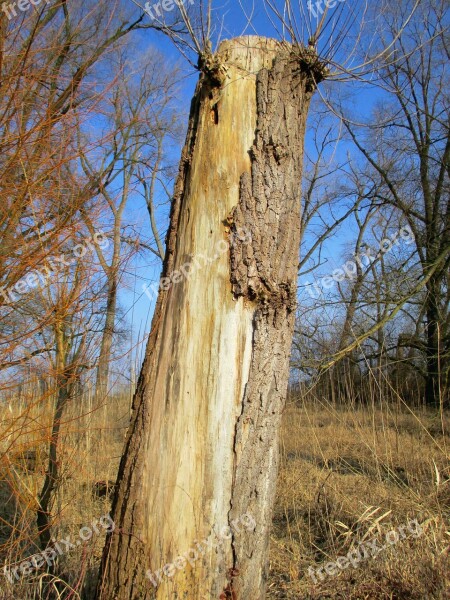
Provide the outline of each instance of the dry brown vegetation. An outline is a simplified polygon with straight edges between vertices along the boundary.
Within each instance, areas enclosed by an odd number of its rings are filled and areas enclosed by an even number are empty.
[[[53,597],[76,598],[84,597],[91,598],[105,536],[105,529],[97,525],[98,533],[92,527],[92,522],[109,513],[111,486],[115,480],[125,432],[129,421],[130,394],[123,392],[111,397],[109,406],[95,404],[95,393],[91,392],[77,398],[68,410],[62,424],[59,466],[61,475],[60,483],[51,508],[54,519],[52,526],[52,537],[57,541],[70,537],[71,542],[78,542],[80,529],[87,526],[93,529],[92,539],[82,543],[59,557],[54,574],[50,574],[47,569],[41,569],[28,577],[23,578],[11,585],[2,571],[0,582],[0,598],[22,600]],[[23,392],[22,400],[3,415],[0,428],[0,560],[2,564],[13,566],[28,557],[41,552],[36,524],[36,509],[48,459],[47,442],[51,427],[51,410],[46,410],[45,403],[33,402],[33,388],[30,384]]]
[[[311,398],[291,398],[285,411],[282,435],[281,462],[271,544],[268,599],[416,599],[449,598],[450,502],[449,419],[418,407],[413,410],[375,400],[372,406],[348,408]],[[108,411],[95,407],[94,394],[84,396],[83,403],[74,404],[64,421],[61,452],[62,483],[55,498],[53,534],[55,539],[78,539],[80,529],[108,512],[111,505],[104,487],[115,478],[129,414],[130,393],[124,392],[113,397]],[[12,564],[39,550],[35,522],[36,498],[42,483],[46,463],[45,434],[51,422],[43,403],[33,405],[32,388],[12,410],[3,415],[0,433],[1,444],[0,525],[2,564]],[[105,533],[101,529],[93,538],[61,556],[54,575],[39,572],[11,586],[2,572],[0,583],[0,599],[29,600],[48,596],[51,590],[66,599],[92,598]],[[415,518],[425,530],[420,537],[408,537],[378,555],[315,584],[308,574],[308,567],[317,568],[344,556],[362,540],[382,539],[389,530],[397,529]]]
[[[351,599],[399,599],[448,598],[450,591],[449,565],[450,535],[449,518],[450,514],[449,421],[424,410],[410,411],[402,407],[385,405],[379,401],[370,407],[344,408],[324,402],[311,403],[303,402],[291,403],[284,414],[282,457],[271,543],[271,567],[270,598]],[[382,543],[386,532],[407,524],[413,518],[422,524],[424,532],[420,537],[401,540],[375,557],[362,561],[355,569],[351,566],[336,576],[327,576],[315,585],[307,572],[310,565],[315,569],[345,555],[361,541],[377,537]]]

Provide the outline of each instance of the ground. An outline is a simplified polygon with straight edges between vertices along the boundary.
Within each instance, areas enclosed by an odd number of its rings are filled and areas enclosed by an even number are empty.
[[[450,425],[448,417],[418,408],[411,410],[401,404],[393,406],[380,403],[362,407],[338,407],[326,402],[309,402],[291,397],[285,411],[281,437],[281,461],[270,548],[269,600],[443,599],[450,598],[450,463],[449,459]],[[69,539],[75,544],[58,558],[58,577],[39,575],[10,584],[4,574],[0,575],[0,600],[30,600],[49,584],[60,591],[62,598],[79,598],[84,584],[84,599],[92,598],[95,578],[108,521],[103,518],[109,511],[109,481],[114,481],[128,415],[129,394],[115,397],[113,409],[87,414],[76,420],[76,409],[66,425],[62,462],[63,484],[53,509],[56,519],[55,540]],[[12,565],[25,547],[33,547],[34,498],[42,480],[45,441],[38,423],[44,424],[45,418],[27,416],[20,427],[10,430],[11,415],[2,421],[2,464],[0,527],[2,562]],[[14,544],[5,543],[12,530],[3,523],[8,516],[17,523]],[[15,432],[13,450],[7,450],[7,442],[11,443],[11,431]],[[340,558],[343,569],[335,564]]]
[[[281,453],[282,457],[271,541],[269,599],[401,599],[450,598],[450,493],[449,430],[438,416],[420,410],[410,411],[403,406],[393,406],[344,409],[326,403],[307,405],[300,402],[289,405],[284,416]],[[317,574],[316,570],[356,549],[360,541],[368,541],[365,552],[353,552],[354,562],[342,570],[330,568],[337,575]],[[386,544],[386,532],[397,531],[387,535],[392,545]],[[371,553],[371,543],[376,537],[375,549]]]

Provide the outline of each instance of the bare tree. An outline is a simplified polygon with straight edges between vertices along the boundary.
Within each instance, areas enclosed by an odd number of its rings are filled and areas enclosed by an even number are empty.
[[[98,244],[96,252],[105,276],[106,300],[104,327],[98,361],[96,386],[98,399],[104,404],[108,390],[108,380],[116,319],[118,291],[123,272],[134,253],[145,248],[163,261],[163,250],[155,215],[155,200],[157,179],[167,167],[164,163],[165,138],[175,134],[176,122],[169,105],[173,100],[175,80],[175,71],[164,72],[161,68],[162,57],[155,53],[152,57],[148,56],[136,82],[137,74],[132,68],[130,61],[121,56],[118,62],[118,72],[126,74],[123,81],[118,83],[113,90],[110,103],[110,131],[104,134],[104,143],[94,138],[93,151],[98,156],[98,147],[102,146],[103,156],[95,161],[90,157],[89,144],[85,134],[79,133],[79,153],[84,174],[92,189],[98,188],[99,197],[94,200],[104,208],[102,222],[107,223],[110,219],[104,215],[111,214],[112,226],[106,225],[113,245],[106,254]],[[139,193],[143,194],[149,212],[154,244],[147,244],[124,223],[124,214],[131,197]],[[83,218],[91,235],[95,235],[98,211],[87,206],[82,209]],[[150,179],[149,186],[143,175],[144,171]]]
[[[5,11],[0,12],[0,95],[1,101],[0,124],[0,233],[2,240],[0,255],[0,306],[6,319],[13,315],[19,289],[25,289],[23,278],[49,256],[56,254],[64,239],[64,229],[70,230],[79,210],[97,192],[88,186],[71,187],[69,173],[74,167],[76,152],[73,144],[77,113],[87,115],[100,97],[88,77],[93,75],[98,64],[121,39],[141,24],[144,14],[132,21],[126,17],[119,23],[119,8],[115,5],[116,18],[111,18],[111,7],[105,3],[81,2],[69,5],[64,0],[19,14],[9,22]],[[17,349],[30,332],[24,331],[24,337],[3,340],[4,364],[8,364],[8,354]],[[42,315],[41,327],[47,323],[48,315]]]
[[[98,337],[94,307],[97,303],[95,288],[92,288],[92,275],[88,265],[81,259],[75,262],[73,266],[57,274],[55,279],[39,294],[42,306],[53,314],[52,322],[40,332],[47,348],[47,369],[46,378],[55,397],[54,410],[48,440],[48,462],[43,484],[38,497],[37,522],[39,536],[42,549],[46,549],[51,544],[53,519],[52,511],[55,495],[61,484],[60,461],[59,450],[61,429],[67,407],[78,395],[83,374],[90,369],[93,361],[92,350]],[[38,308],[40,303],[34,302],[34,308]]]
[[[80,215],[98,193],[98,187],[83,179],[78,169],[76,134],[77,125],[92,116],[104,93],[102,77],[107,56],[129,33],[142,26],[143,14],[131,20],[119,3],[80,1],[71,3],[61,0],[17,12],[9,22],[5,3],[0,14],[0,150],[0,294],[2,387],[20,383],[26,366],[29,373],[36,365],[45,373],[54,403],[51,429],[46,438],[49,456],[44,482],[38,499],[37,522],[42,547],[50,544],[54,495],[60,483],[58,448],[64,412],[85,369],[90,368],[88,357],[88,342],[96,338],[95,310],[100,293],[83,260],[66,263],[63,254],[79,242],[82,229]]]
[[[388,93],[388,99],[375,116],[376,120],[357,128],[350,118],[344,121],[351,137],[368,162],[379,182],[376,197],[377,202],[391,207],[402,214],[414,234],[419,262],[426,291],[424,315],[425,323],[425,339],[411,338],[413,345],[420,348],[426,357],[425,396],[429,406],[437,406],[448,397],[448,383],[450,364],[450,327],[448,277],[450,262],[450,205],[448,200],[450,191],[450,144],[449,111],[447,94],[449,53],[446,26],[447,2],[440,0],[433,0],[416,11],[408,29],[408,35],[389,43],[408,8],[408,3],[388,10],[382,18],[386,33],[385,52],[381,60],[375,62],[377,77]]]

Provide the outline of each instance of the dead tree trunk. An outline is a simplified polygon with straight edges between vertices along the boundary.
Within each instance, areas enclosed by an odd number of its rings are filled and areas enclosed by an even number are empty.
[[[309,103],[317,81],[324,75],[313,51],[258,37],[244,37],[222,43],[217,54],[200,58],[202,72],[192,104],[189,128],[174,195],[163,274],[146,355],[134,400],[133,415],[119,472],[112,514],[116,527],[105,546],[97,597],[102,600],[246,598],[263,599],[267,574],[266,559],[278,463],[278,429],[285,399],[296,302],[296,289],[300,227],[300,193],[305,125]],[[257,525],[246,527],[239,520],[246,513]],[[213,541],[206,549],[199,542],[210,536]]]

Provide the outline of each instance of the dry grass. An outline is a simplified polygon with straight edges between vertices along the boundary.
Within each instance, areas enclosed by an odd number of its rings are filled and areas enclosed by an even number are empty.
[[[128,392],[110,398],[108,407],[97,407],[90,395],[79,398],[65,414],[59,450],[59,463],[61,482],[52,509],[54,520],[52,534],[56,541],[67,539],[78,541],[81,527],[90,527],[93,531],[92,539],[82,543],[59,557],[57,565],[57,577],[40,572],[11,584],[0,571],[0,600],[38,600],[49,597],[77,600],[82,597],[91,600],[105,537],[105,529],[97,524],[97,533],[92,528],[92,522],[110,512],[109,497],[95,495],[96,484],[115,480],[129,416],[130,396]],[[2,416],[0,432],[0,564],[13,565],[39,552],[39,546],[36,525],[36,498],[42,486],[47,458],[46,449],[50,433],[49,410],[45,403],[32,402],[30,397]]]
[[[282,457],[271,541],[269,599],[399,599],[450,598],[450,501],[449,424],[426,412],[417,413],[385,407],[346,410],[324,404],[312,406],[289,406],[285,414],[282,435]],[[419,537],[409,537],[388,548],[375,557],[367,559],[332,576],[316,577],[316,584],[307,572],[309,567],[316,569],[345,555],[361,541],[376,537],[383,546],[386,532],[406,524],[413,518],[423,525],[423,534]]]
[[[450,490],[449,451],[449,424],[426,412],[413,413],[388,406],[346,410],[326,404],[290,405],[286,410],[282,433],[281,465],[271,541],[269,599],[400,599],[449,598]],[[85,399],[66,414],[62,445],[62,485],[53,506],[55,516],[54,537],[77,539],[80,529],[109,511],[109,499],[93,495],[94,483],[115,479],[128,415],[129,394],[115,396],[108,411],[98,410]],[[36,551],[35,510],[37,493],[41,486],[49,422],[45,410],[36,406],[21,422],[13,413],[4,415],[0,430],[0,520],[0,551],[2,564],[10,564]],[[57,579],[41,574],[12,585],[0,574],[0,600],[35,600],[48,597],[49,589],[57,590],[61,598],[91,600],[104,538],[104,531],[59,558]],[[310,566],[319,567],[344,555],[360,541],[383,536],[386,531],[405,524],[415,518],[425,527],[423,535],[402,540],[376,557],[314,584],[307,572]],[[24,452],[37,449],[36,464],[28,471]]]

